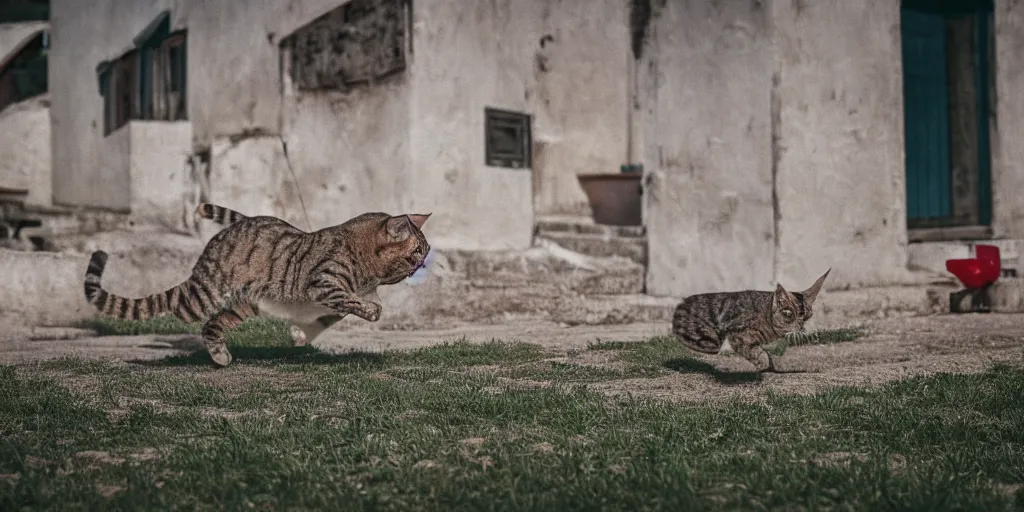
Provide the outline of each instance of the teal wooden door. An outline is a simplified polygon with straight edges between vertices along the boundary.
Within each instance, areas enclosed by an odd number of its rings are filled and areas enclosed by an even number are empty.
[[[952,189],[950,165],[950,148],[946,56],[946,23],[941,14],[902,9],[901,16],[903,71],[906,184],[908,219],[912,225],[916,221],[947,218],[952,215]]]
[[[991,221],[991,156],[989,127],[991,106],[992,61],[992,0],[901,0],[901,27],[903,71],[905,157],[908,227],[937,227],[974,224],[988,225]],[[952,146],[950,125],[957,123],[957,146]],[[972,81],[973,99],[964,96],[965,84]],[[964,129],[973,131],[974,142],[964,141]],[[964,185],[965,174],[973,174],[974,184]],[[966,129],[965,116],[978,116]],[[968,50],[970,62],[964,66],[964,50]],[[958,171],[956,181],[959,185],[954,186],[954,161]],[[975,164],[965,164],[965,154],[968,162],[977,157]]]
[[[990,226],[992,213],[991,166],[991,144],[990,131],[991,87],[993,79],[991,64],[992,54],[991,14],[993,7],[991,0],[986,0],[980,3],[975,19],[975,53],[976,69],[975,82],[978,93],[978,126],[979,212],[980,224]]]

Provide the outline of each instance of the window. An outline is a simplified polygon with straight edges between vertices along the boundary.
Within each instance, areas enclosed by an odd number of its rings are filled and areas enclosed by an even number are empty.
[[[49,32],[41,31],[32,36],[24,45],[7,63],[0,71],[0,111],[11,104],[23,101],[47,92],[48,88],[47,65],[47,52],[49,45]]]
[[[144,81],[141,91],[141,119],[174,121],[187,119],[185,79],[186,73],[186,36],[182,33],[171,35],[155,47],[145,49],[148,73],[143,74]]]
[[[357,84],[371,82],[402,71],[406,68],[405,48],[410,0],[352,0],[301,28],[282,42],[291,49],[291,77],[300,90],[337,89],[343,90]]]
[[[106,78],[101,78],[101,86],[104,90],[104,135],[111,133],[127,123],[129,119],[136,118],[138,110],[136,101],[138,86],[138,50],[132,50],[109,65],[104,72]]]
[[[485,151],[486,165],[496,167],[521,168],[529,168],[531,164],[531,148],[532,144],[531,127],[531,117],[527,114],[513,112],[489,108],[485,108]]]
[[[140,42],[137,37],[137,47],[112,62],[104,62],[98,68],[100,92],[104,99],[104,136],[112,133],[132,119],[145,120],[175,121],[187,119],[187,35],[185,31],[168,34],[166,30],[154,30],[147,27],[148,36]]]

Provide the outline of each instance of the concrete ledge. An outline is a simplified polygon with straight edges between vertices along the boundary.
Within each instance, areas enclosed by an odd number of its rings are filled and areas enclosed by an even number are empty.
[[[1024,312],[1024,278],[1007,278],[1003,277],[996,281],[989,289],[989,297],[991,301],[992,312],[1009,313]]]
[[[935,274],[945,276],[952,280],[953,276],[945,269],[945,261],[949,259],[961,259],[974,257],[973,246],[979,244],[993,245],[999,248],[1003,268],[1011,268],[1018,269],[1018,272],[1024,272],[1024,269],[1019,269],[1021,257],[1024,252],[1024,240],[1010,239],[1002,239],[1000,240],[983,240],[928,242],[908,244],[908,264],[910,268],[925,270]]]
[[[95,316],[96,310],[86,302],[83,289],[84,275],[89,259],[89,254],[47,253],[0,250],[0,268],[4,269],[6,283],[0,290],[0,314],[19,317],[23,323],[38,325],[69,325]],[[163,290],[184,280],[189,275],[191,267],[183,260],[170,265],[162,265],[157,261],[143,266],[120,254],[112,254],[108,263],[103,282],[104,287],[113,293],[133,297],[140,297]]]
[[[948,312],[948,293],[956,290],[957,286],[938,284],[926,286],[908,286],[876,287],[847,290],[826,290],[819,298],[820,303],[815,308],[815,315],[811,320],[819,327],[838,326],[862,319],[943,314]]]

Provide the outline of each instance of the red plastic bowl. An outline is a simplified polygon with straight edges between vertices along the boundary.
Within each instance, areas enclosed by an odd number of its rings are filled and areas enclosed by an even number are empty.
[[[983,275],[984,279],[989,282],[993,282],[1000,276],[1001,266],[1001,259],[998,247],[990,245],[977,245],[975,257],[980,261],[982,265]]]
[[[981,288],[996,281],[1000,274],[1001,261],[998,247],[987,245],[977,245],[976,250],[976,258],[966,259],[952,259],[946,261],[946,269],[952,273],[969,289]]]
[[[960,280],[966,288],[971,289],[980,288],[987,284],[983,274],[982,266],[979,260],[975,259],[952,259],[946,261],[946,269]]]

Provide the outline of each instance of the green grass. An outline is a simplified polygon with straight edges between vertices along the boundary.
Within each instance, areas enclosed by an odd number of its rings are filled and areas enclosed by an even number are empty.
[[[516,366],[499,372],[501,376],[514,379],[527,379],[537,381],[556,381],[564,383],[594,382],[656,376],[666,374],[665,369],[654,366],[632,365],[597,365],[558,361],[542,361],[535,363]]]
[[[657,336],[647,341],[639,342],[629,342],[607,341],[588,344],[588,350],[595,351],[616,351],[620,353],[620,359],[633,364],[648,366],[657,366],[671,360],[690,356],[691,352],[670,336]]]
[[[711,509],[1008,510],[1024,505],[1018,484],[1024,483],[1024,370],[1000,366],[984,374],[920,377],[871,389],[839,389],[812,397],[770,396],[763,405],[728,403],[716,406],[685,406],[647,399],[613,399],[573,384],[578,367],[551,365],[552,384],[541,388],[514,385],[491,373],[462,371],[511,354],[517,365],[543,364],[529,346],[495,343],[478,348],[457,343],[405,354],[383,353],[374,365],[287,363],[299,371],[277,372],[246,365],[223,370],[132,365],[65,360],[38,367],[0,368],[0,509],[234,509],[254,507],[363,510],[578,510]],[[41,373],[58,369],[78,376],[63,383]]]
[[[497,340],[476,345],[463,340],[406,352],[328,354],[275,339],[288,333],[280,324],[247,324],[230,341],[236,361],[229,369],[213,370],[205,353],[125,364],[67,358],[0,370],[0,510],[88,509],[231,510],[248,508],[378,510],[667,510],[806,509],[881,510],[1013,510],[1024,506],[1024,369],[1001,366],[982,374],[918,377],[874,388],[841,388],[814,396],[768,396],[761,404],[730,402],[713,405],[682,405],[646,398],[612,398],[589,389],[587,383],[679,373],[703,373],[726,385],[755,383],[762,377],[754,372],[726,373],[690,355],[666,336],[639,343],[600,342],[587,348],[591,359],[610,361],[600,365],[564,359],[535,345]],[[856,339],[852,332],[827,331],[807,337],[811,342],[830,343]]]
[[[181,334],[200,333],[201,323],[188,324],[172,316],[164,316],[144,321],[134,321],[122,320],[106,317],[97,317],[80,323],[80,327],[93,330],[103,336],[130,335],[157,334]]]
[[[191,334],[199,334],[202,324],[198,323],[189,324],[169,315],[143,321],[131,321],[99,317],[80,323],[80,327],[93,330],[102,336],[137,335],[153,334],[158,335]],[[288,322],[266,317],[249,318],[240,328],[228,330],[226,334],[229,343],[255,347],[263,347],[286,346],[291,344],[291,337]]]

